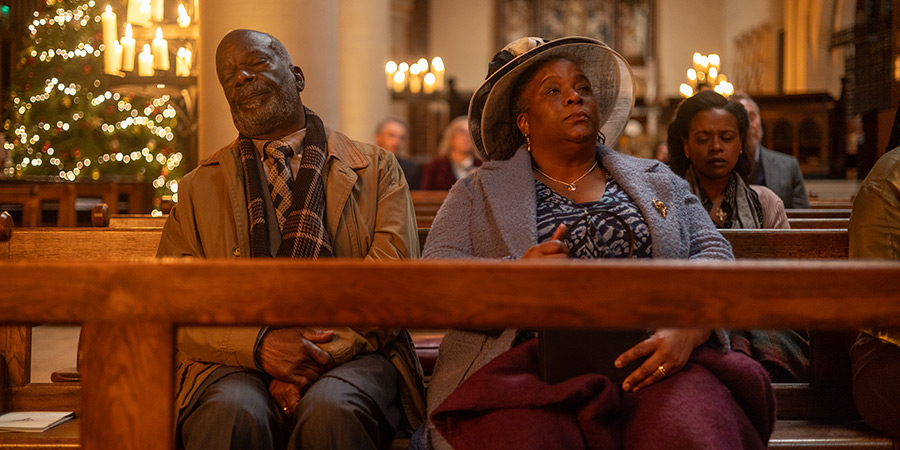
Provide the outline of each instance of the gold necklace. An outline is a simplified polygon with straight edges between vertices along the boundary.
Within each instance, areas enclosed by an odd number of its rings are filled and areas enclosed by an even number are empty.
[[[595,160],[594,164],[593,164],[589,170],[571,182],[567,182],[556,179],[541,171],[538,167],[533,165],[533,169],[548,179],[562,185],[565,185],[569,191],[575,191],[577,187],[576,183],[580,181],[584,178],[596,168],[599,162]]]

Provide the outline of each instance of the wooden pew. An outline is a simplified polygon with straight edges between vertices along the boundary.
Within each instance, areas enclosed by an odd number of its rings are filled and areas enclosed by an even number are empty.
[[[849,225],[849,217],[844,218],[789,218],[788,221],[791,229],[847,229]]]
[[[436,214],[447,195],[447,191],[411,191],[410,193],[413,201],[417,220],[417,226],[420,228],[430,228]]]
[[[792,209],[786,209],[786,214],[789,219],[804,218],[816,218],[820,219],[829,218],[842,218],[847,219],[851,216],[852,209],[796,209],[790,208]]]
[[[269,324],[274,325],[319,324],[492,328],[507,327],[659,327],[663,326],[757,328],[771,327],[824,328],[900,326],[900,262],[761,261],[712,262],[642,261],[541,262],[532,264],[506,264],[494,261],[369,263],[353,260],[317,261],[194,261],[95,262],[25,261],[4,263],[2,268],[9,280],[0,292],[0,322],[84,323],[86,338],[80,426],[84,449],[112,448],[169,449],[173,447],[173,327],[177,325]],[[159,279],[177,287],[182,295],[173,296],[159,286]],[[559,296],[559,285],[567,286],[566,296]],[[34,273],[42,274],[40,284],[31,279]]]
[[[27,258],[28,252],[23,248],[30,248],[37,256],[53,258],[52,252],[58,250],[41,250],[35,247],[41,242],[49,242],[51,248],[56,249],[60,238],[40,239],[41,232],[49,235],[66,236],[65,241],[80,243],[81,249],[65,254],[71,258],[79,254],[96,258],[105,248],[110,259],[138,256],[152,256],[161,231],[157,228],[140,230],[89,229],[71,230],[22,230],[22,244],[31,243],[26,245],[20,245],[15,242],[7,243],[6,254],[11,255],[13,260]],[[724,234],[732,243],[737,257],[799,257],[847,258],[847,232],[842,231],[727,230]],[[833,389],[830,396],[820,396],[830,391],[811,389],[807,386],[775,386],[781,400],[787,395],[791,404],[803,404],[811,398],[835,398]],[[426,362],[429,356],[435,356],[440,334],[433,332],[429,335],[420,333],[418,343],[431,345],[426,349],[419,348]],[[775,433],[781,444],[797,442],[795,438],[790,438],[790,432],[808,440],[810,434],[801,432],[805,428],[786,422],[788,431]],[[110,248],[122,248],[117,243],[123,240],[128,241],[138,240],[144,242],[144,252],[126,248],[120,253],[116,251],[109,253]],[[34,404],[30,399],[35,396],[36,391],[20,391],[13,397],[23,399],[16,403],[22,405]],[[859,438],[860,434],[851,428],[842,427],[830,429],[830,433],[843,432]],[[805,418],[809,408],[795,408],[794,415]],[[74,238],[79,231],[91,236],[88,240]],[[420,230],[420,238],[423,243],[427,235],[427,230]],[[78,443],[70,429],[69,444]],[[70,389],[69,397],[77,398],[78,390]],[[814,248],[816,252],[804,251],[802,244]],[[58,385],[43,386],[45,393]],[[812,423],[809,428],[817,431],[818,424]],[[799,241],[802,245],[788,245],[793,241]],[[847,397],[842,405],[846,408],[847,401],[853,401]],[[62,405],[59,409],[77,409]],[[5,249],[0,243],[0,257]],[[12,409],[30,409],[24,407]]]

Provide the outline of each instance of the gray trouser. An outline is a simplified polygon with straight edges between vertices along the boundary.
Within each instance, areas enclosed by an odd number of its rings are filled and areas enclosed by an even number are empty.
[[[277,407],[268,392],[269,377],[262,373],[246,371],[230,371],[213,377],[200,388],[178,420],[184,449],[284,449],[286,441],[288,449],[372,449],[389,447],[401,419],[397,385],[398,376],[392,364],[381,355],[369,354],[360,356],[327,372],[303,395],[295,413],[296,423],[285,424]]]

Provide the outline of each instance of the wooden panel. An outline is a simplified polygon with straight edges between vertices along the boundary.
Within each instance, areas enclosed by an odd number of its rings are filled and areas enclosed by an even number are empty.
[[[873,430],[861,422],[853,422],[845,424],[836,424],[811,421],[778,421],[775,426],[775,430],[769,443],[769,450],[796,449],[841,450],[845,449],[864,450],[896,450],[893,441],[888,437]]]
[[[23,259],[99,259],[116,260],[155,257],[162,229],[137,229],[112,231],[104,228],[58,229],[47,228],[45,229],[17,229],[9,244],[8,259],[12,260]]]
[[[798,208],[796,209],[785,209],[786,213],[789,219],[798,218],[840,218],[849,219],[852,209],[815,209],[817,208],[803,209]]]
[[[167,220],[167,216],[162,216],[154,217],[149,215],[137,214],[130,214],[126,215],[110,215],[108,227],[117,229],[126,228],[162,228]]]
[[[739,259],[756,258],[779,259],[847,259],[849,255],[849,233],[845,230],[737,230],[720,230],[721,234],[732,244],[735,257]]]
[[[0,326],[0,347],[4,352],[3,357],[6,368],[6,374],[8,386],[13,387],[24,386],[30,382],[31,374],[31,326],[14,326]]]
[[[172,401],[174,395],[173,364],[174,330],[172,324],[122,321],[118,322],[86,322],[83,329],[84,355],[82,366],[83,379],[82,383],[83,397],[81,436],[84,449],[104,449],[114,442],[119,449],[152,450],[172,449],[174,443],[174,416]]]
[[[791,229],[847,229],[849,225],[849,217],[845,218],[789,218],[788,221]]]
[[[45,383],[32,383],[27,385],[13,388],[7,393],[8,399],[6,411],[20,411],[31,410],[58,411],[69,410],[79,412],[80,408],[79,398],[81,390],[80,384],[75,383],[67,384]]]
[[[727,328],[897,327],[900,323],[900,262],[844,261],[577,261],[506,263],[498,261],[369,262],[354,260],[315,261],[251,260],[172,260],[140,262],[81,261],[78,265],[56,261],[25,261],[0,264],[7,279],[0,293],[0,321],[66,323],[96,320],[164,320],[184,324],[327,324],[432,327],[594,327],[723,326]],[[177,296],[167,286],[177,286]]]

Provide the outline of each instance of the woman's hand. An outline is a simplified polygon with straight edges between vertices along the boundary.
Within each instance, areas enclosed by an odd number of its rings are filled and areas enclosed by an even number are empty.
[[[546,258],[563,259],[568,258],[569,252],[569,247],[561,240],[567,230],[567,226],[561,223],[554,233],[551,239],[530,247],[522,257],[522,259],[541,258]]]
[[[622,385],[623,390],[633,392],[673,375],[684,367],[695,348],[703,344],[709,338],[710,330],[706,329],[659,329],[650,337],[636,345],[618,357],[615,362],[616,367],[622,367],[639,358],[649,355],[643,363],[625,379]]]

